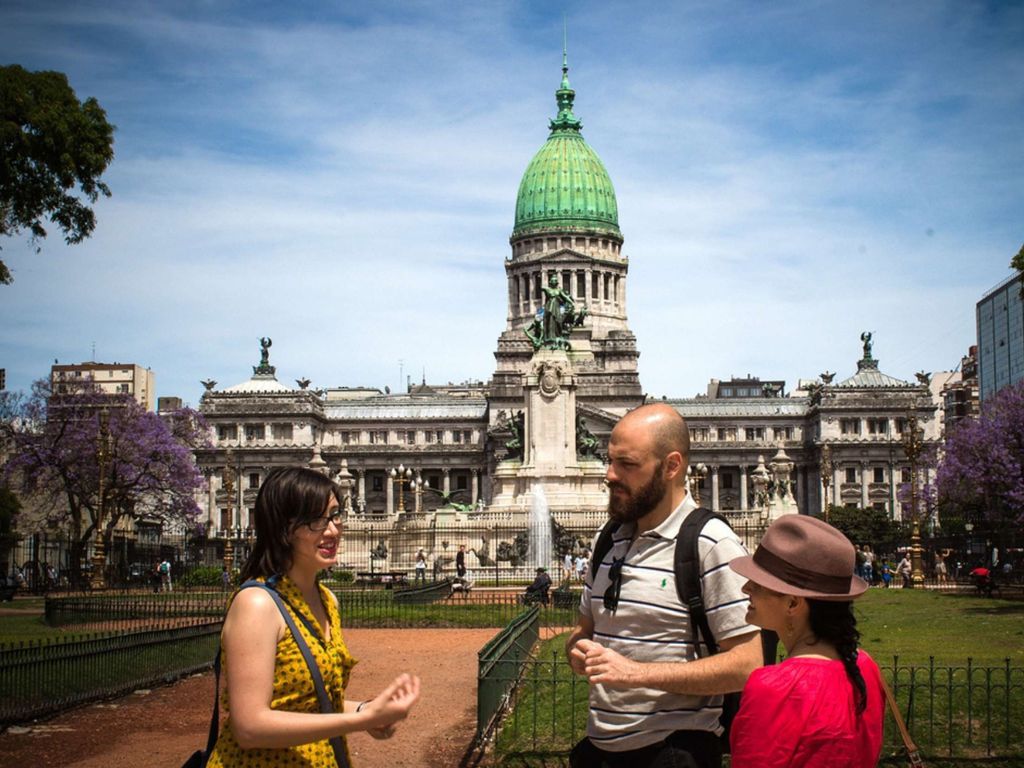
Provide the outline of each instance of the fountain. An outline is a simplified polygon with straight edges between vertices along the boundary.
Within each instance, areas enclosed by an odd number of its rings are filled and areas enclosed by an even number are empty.
[[[552,561],[552,534],[551,515],[545,493],[542,484],[534,484],[532,491],[531,510],[529,526],[529,539],[528,560],[533,568],[541,567],[550,568]]]

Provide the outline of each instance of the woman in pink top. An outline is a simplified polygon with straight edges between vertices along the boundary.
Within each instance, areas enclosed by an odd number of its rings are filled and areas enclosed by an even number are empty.
[[[786,514],[770,526],[754,555],[731,560],[730,568],[748,579],[743,591],[750,596],[747,622],[777,632],[788,656],[781,664],[764,667],[752,673],[744,689],[740,709],[731,727],[732,768],[871,768],[878,763],[883,734],[884,702],[879,668],[866,652],[858,649],[859,635],[851,601],[866,592],[867,583],[855,575],[855,548],[843,534],[817,518]]]

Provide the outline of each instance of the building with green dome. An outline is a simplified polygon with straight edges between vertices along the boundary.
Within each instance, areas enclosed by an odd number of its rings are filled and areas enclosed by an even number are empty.
[[[505,261],[508,287],[508,309],[505,329],[499,337],[491,393],[493,413],[518,407],[522,400],[522,375],[528,371],[534,350],[523,329],[531,325],[543,300],[542,289],[554,275],[564,290],[588,310],[587,322],[571,332],[569,356],[578,382],[578,401],[582,409],[620,414],[643,401],[637,369],[638,354],[635,337],[628,327],[626,304],[626,279],[629,261],[622,250],[624,240],[619,227],[617,202],[612,180],[596,151],[584,140],[581,121],[573,112],[575,93],[569,83],[567,61],[563,53],[562,80],[555,93],[557,113],[549,123],[549,136],[525,168],[518,190],[512,234],[510,238],[511,255]]]

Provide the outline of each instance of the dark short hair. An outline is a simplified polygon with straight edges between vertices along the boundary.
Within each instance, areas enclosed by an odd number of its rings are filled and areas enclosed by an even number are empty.
[[[277,468],[269,472],[258,492],[253,518],[255,541],[251,554],[241,569],[241,580],[284,574],[291,566],[292,558],[290,535],[299,526],[308,524],[322,517],[331,497],[341,500],[337,486],[322,474],[303,466]]]

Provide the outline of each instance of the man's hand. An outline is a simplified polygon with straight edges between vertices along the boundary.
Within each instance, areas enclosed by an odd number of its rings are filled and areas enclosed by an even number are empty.
[[[583,672],[591,684],[600,684],[613,688],[628,688],[642,687],[643,665],[628,658],[591,640],[581,639],[576,643],[569,661],[574,662],[572,657],[579,653],[582,657]]]

